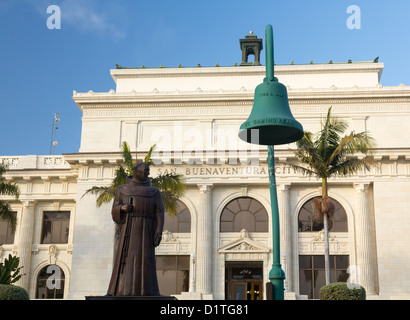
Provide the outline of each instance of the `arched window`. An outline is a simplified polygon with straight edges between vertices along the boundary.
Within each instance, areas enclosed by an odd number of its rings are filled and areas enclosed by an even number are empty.
[[[268,215],[266,210],[260,202],[250,197],[240,197],[229,202],[225,207],[222,212],[220,220],[220,232],[240,232],[243,228],[250,232],[268,232]]]
[[[171,216],[168,212],[165,212],[164,225],[163,230],[167,230],[173,233],[191,233],[191,217],[190,212],[186,205],[180,201],[177,201],[177,205],[178,207],[177,212],[175,216]]]
[[[41,269],[38,275],[37,282],[36,295],[36,299],[64,299],[64,294],[65,276],[63,271],[58,265],[52,264],[54,265],[48,265]]]
[[[301,232],[322,231],[323,227],[323,222],[318,221],[314,219],[313,214],[313,210],[312,205],[313,197],[304,204],[299,212],[298,221],[298,231]],[[333,218],[333,227],[328,231],[337,232],[348,232],[347,221],[347,217],[346,213],[344,209],[340,204],[340,203],[333,199],[335,206],[335,210]]]

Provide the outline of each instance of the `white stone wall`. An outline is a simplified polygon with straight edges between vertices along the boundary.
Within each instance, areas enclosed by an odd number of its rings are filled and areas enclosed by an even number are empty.
[[[380,296],[384,298],[403,298],[410,299],[410,294],[409,290],[410,284],[410,271],[408,267],[410,259],[409,247],[410,241],[410,218],[408,212],[408,196],[410,193],[408,175],[406,180],[401,177],[397,177],[376,183],[374,186],[374,199],[376,230],[377,254],[377,263],[379,275],[380,287]]]
[[[9,170],[4,177],[9,181],[17,184],[20,190],[19,200],[5,196],[3,200],[9,201],[12,210],[17,212],[17,226],[13,244],[5,244],[0,246],[0,258],[2,262],[9,254],[19,256],[24,276],[17,283],[28,291],[30,298],[35,299],[38,275],[41,269],[50,264],[57,264],[64,273],[65,280],[64,297],[68,296],[71,273],[71,267],[73,244],[73,236],[75,227],[77,183],[75,170],[70,170],[70,166],[65,161],[63,156],[16,156],[12,157],[0,157],[0,163],[9,164]],[[70,211],[70,221],[68,239],[68,244],[42,244],[41,240],[43,216],[43,211]]]
[[[73,98],[84,114],[80,152],[57,157],[40,156],[0,157],[0,161],[11,166],[6,178],[17,183],[23,192],[18,202],[7,198],[18,212],[19,222],[15,244],[0,246],[0,259],[10,252],[22,254],[29,265],[29,276],[24,284],[33,297],[37,275],[42,266],[55,261],[66,273],[66,299],[82,299],[89,295],[106,294],[112,266],[114,225],[110,216],[111,204],[96,208],[94,196],[82,196],[89,187],[110,184],[116,166],[121,162],[120,145],[126,140],[141,159],[155,142],[160,146],[153,158],[160,161],[151,171],[152,177],[166,170],[184,174],[187,180],[188,191],[182,200],[191,212],[192,233],[188,234],[166,234],[156,254],[196,254],[197,261],[191,264],[191,290],[205,299],[224,299],[225,261],[262,261],[265,281],[271,268],[271,234],[219,233],[219,221],[224,205],[236,197],[247,195],[261,202],[270,214],[270,203],[265,146],[253,148],[237,139],[237,128],[249,115],[253,102],[254,87],[264,78],[264,67],[121,69],[110,71],[118,87],[106,93],[74,93]],[[347,254],[354,269],[351,276],[368,290],[370,299],[410,298],[410,274],[407,270],[410,260],[408,253],[410,218],[406,213],[410,182],[410,103],[410,88],[406,86],[384,87],[379,82],[383,67],[381,63],[278,66],[275,70],[280,81],[288,87],[289,100],[293,115],[308,131],[317,132],[330,106],[337,115],[349,122],[349,130],[361,131],[368,130],[375,139],[374,164],[370,172],[359,172],[352,177],[331,179],[329,183],[329,194],[342,204],[348,216],[348,233],[331,233],[331,254]],[[287,297],[299,295],[299,254],[322,254],[323,242],[320,233],[304,234],[297,232],[297,215],[302,205],[312,197],[321,194],[319,180],[302,176],[280,163],[276,168],[281,235],[281,254],[285,253]],[[44,208],[61,208],[69,206],[72,213],[69,244],[52,247],[38,243],[41,226],[41,213]],[[290,144],[274,148],[278,161],[295,161]]]

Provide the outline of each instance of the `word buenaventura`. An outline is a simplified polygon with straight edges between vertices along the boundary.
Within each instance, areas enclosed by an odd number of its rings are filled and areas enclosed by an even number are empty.
[[[268,176],[268,166],[250,166],[246,167],[232,166],[224,166],[206,167],[204,166],[200,167],[194,166],[192,167],[178,168],[177,167],[171,168],[158,168],[157,170],[158,174],[166,174],[170,173],[175,174],[182,174],[186,176],[223,176],[227,175],[232,176],[238,175],[239,176],[259,175]],[[284,174],[282,175],[291,174],[295,174],[294,170],[289,166],[275,166],[275,174]]]

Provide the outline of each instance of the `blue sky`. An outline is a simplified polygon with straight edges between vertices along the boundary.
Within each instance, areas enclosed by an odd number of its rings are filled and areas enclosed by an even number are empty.
[[[242,61],[238,41],[251,31],[263,39],[266,24],[274,26],[275,64],[289,64],[292,60],[297,64],[319,63],[372,60],[378,56],[385,66],[381,81],[384,86],[410,85],[410,18],[410,0],[383,1],[379,0],[257,0],[253,1],[227,0],[153,0],[149,1],[131,0],[0,0],[0,78],[1,124],[0,155],[46,155],[50,153],[53,114],[58,111],[60,118],[55,154],[76,153],[80,148],[81,125],[81,112],[72,99],[73,90],[80,92],[105,92],[116,87],[109,73],[117,64],[130,67],[160,67],[195,66],[199,63],[203,66],[231,66]],[[47,8],[51,5],[58,5],[61,11],[61,29],[48,29],[47,24]],[[346,22],[353,13],[347,13],[347,9],[351,4],[360,7],[360,29],[348,29]],[[264,64],[264,50],[261,59]]]

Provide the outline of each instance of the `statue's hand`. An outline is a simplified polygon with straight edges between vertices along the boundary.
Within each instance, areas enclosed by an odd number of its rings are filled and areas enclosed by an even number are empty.
[[[159,246],[160,243],[162,239],[162,233],[155,233],[154,238],[154,245],[155,247]]]
[[[129,213],[133,211],[133,206],[129,204],[125,204],[121,206],[121,210],[125,212]]]

